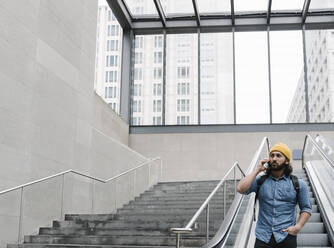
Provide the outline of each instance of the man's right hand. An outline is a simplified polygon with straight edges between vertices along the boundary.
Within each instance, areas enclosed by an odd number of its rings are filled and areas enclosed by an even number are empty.
[[[269,162],[269,159],[265,159],[261,160],[256,169],[257,170],[257,174],[261,172],[266,170],[266,167],[263,165],[268,162]]]

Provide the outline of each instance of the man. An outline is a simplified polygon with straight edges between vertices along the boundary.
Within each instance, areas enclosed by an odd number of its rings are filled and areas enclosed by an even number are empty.
[[[312,208],[306,183],[302,179],[298,179],[299,187],[298,198],[295,187],[290,175],[292,172],[292,167],[290,162],[291,158],[291,151],[284,143],[279,143],[270,149],[269,158],[261,160],[256,169],[240,181],[237,189],[239,193],[246,194],[253,192],[257,192],[258,187],[260,187],[258,192],[259,206],[259,211],[258,220],[256,226],[256,237],[255,248],[270,247],[285,247],[292,248],[297,247],[297,234],[308,220],[311,216]],[[257,186],[262,175],[257,175],[264,170],[266,175],[261,186]],[[299,203],[300,215],[296,224],[296,203]],[[269,162],[269,168],[263,165]]]

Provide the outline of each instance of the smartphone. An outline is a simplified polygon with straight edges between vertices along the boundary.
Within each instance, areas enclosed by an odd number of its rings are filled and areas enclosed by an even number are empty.
[[[272,165],[268,162],[266,162],[263,166],[267,169],[268,168]]]

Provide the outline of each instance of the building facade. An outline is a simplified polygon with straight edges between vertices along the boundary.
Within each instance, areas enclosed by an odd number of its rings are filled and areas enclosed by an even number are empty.
[[[334,122],[334,42],[334,30],[313,30],[311,31],[306,31],[306,43],[307,65],[308,91],[309,113],[310,122]],[[305,105],[304,73],[302,71],[292,102],[287,119],[287,123],[306,122]]]
[[[122,40],[122,29],[107,3],[105,0],[99,0],[98,6],[97,29],[96,55],[95,74],[95,80],[94,84],[96,93],[116,112],[119,113],[120,103],[120,93],[121,71],[121,62]]]

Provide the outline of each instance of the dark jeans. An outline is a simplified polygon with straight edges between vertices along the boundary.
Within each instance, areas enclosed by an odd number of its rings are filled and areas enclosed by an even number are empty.
[[[297,237],[289,234],[286,239],[279,243],[276,243],[274,236],[272,234],[269,244],[257,239],[256,240],[254,248],[296,248],[297,246]]]

